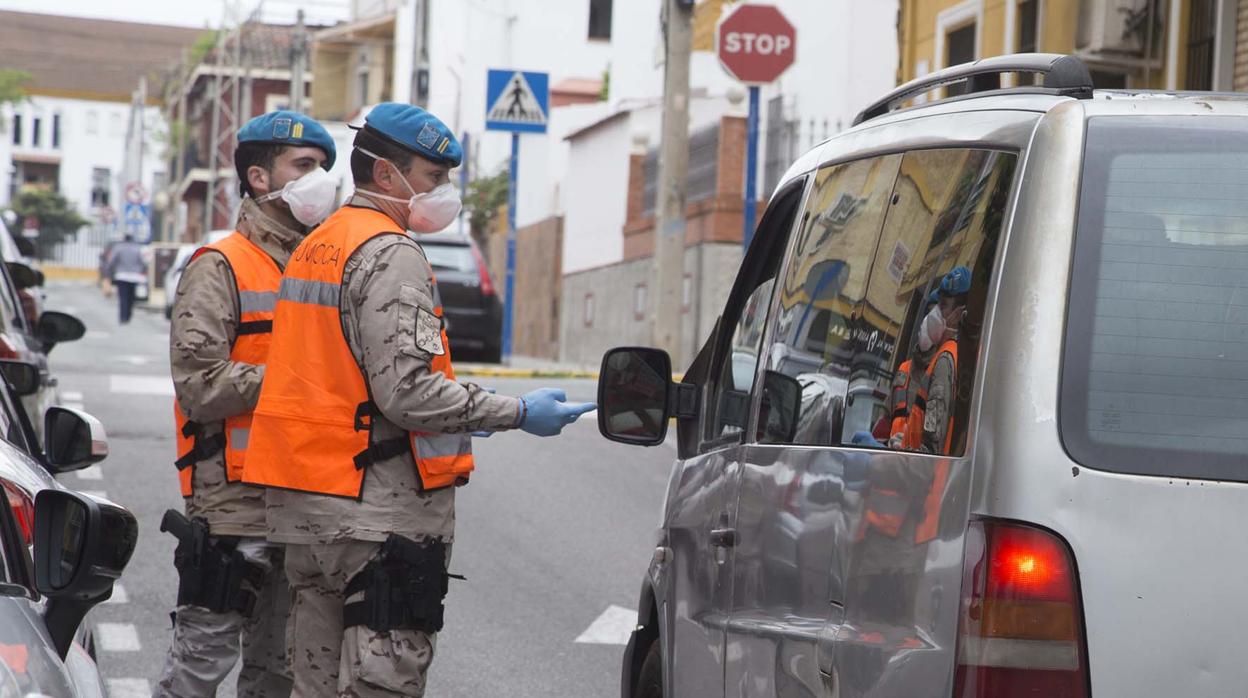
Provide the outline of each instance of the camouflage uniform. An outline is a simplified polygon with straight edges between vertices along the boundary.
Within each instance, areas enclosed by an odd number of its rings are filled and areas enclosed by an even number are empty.
[[[186,516],[205,518],[213,535],[242,537],[238,550],[266,570],[263,586],[257,590],[257,604],[250,618],[237,613],[215,613],[196,606],[180,606],[176,612],[173,642],[155,695],[180,697],[213,695],[240,657],[240,635],[243,667],[239,677],[238,696],[284,696],[290,693],[291,679],[284,649],[285,627],[292,599],[284,571],[283,547],[265,541],[264,493],[261,489],[227,481],[223,451],[193,466],[193,495],[185,500]],[[220,254],[204,254],[186,268],[177,290],[171,329],[171,365],[177,398],[186,418],[203,424],[205,437],[221,431],[224,418],[253,410],[259,396],[264,367],[230,361],[229,357],[240,317],[237,289],[229,265]],[[250,197],[243,202],[237,228],[283,268],[304,234],[285,227],[265,215]]]
[[[410,453],[372,463],[367,470],[360,501],[275,489],[266,490],[269,540],[287,544],[286,570],[295,595],[287,636],[297,696],[422,696],[436,636],[410,629],[376,633],[363,626],[342,629],[343,593],[349,581],[373,559],[390,532],[415,540],[440,536],[450,544],[454,531],[454,487],[422,493]],[[445,433],[516,428],[521,417],[519,399],[490,394],[476,385],[452,382],[428,368],[432,355],[416,346],[415,331],[418,309],[434,310],[432,271],[421,249],[410,238],[388,235],[364,243],[345,264],[340,309],[344,332],[355,360],[364,367],[373,398],[383,416],[373,419],[375,439],[380,442],[414,431]],[[347,204],[375,208],[367,199],[357,197]]]

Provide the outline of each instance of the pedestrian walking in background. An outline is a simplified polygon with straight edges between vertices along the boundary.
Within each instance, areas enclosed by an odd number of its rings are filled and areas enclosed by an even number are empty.
[[[115,245],[107,261],[107,277],[116,289],[119,305],[119,320],[121,324],[128,324],[131,318],[137,287],[147,281],[147,264],[143,256],[143,249],[134,239],[132,234],[127,233],[121,242]]]

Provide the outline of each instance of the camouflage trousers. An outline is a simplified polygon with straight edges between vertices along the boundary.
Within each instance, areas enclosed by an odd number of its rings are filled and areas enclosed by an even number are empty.
[[[286,570],[294,596],[287,632],[287,647],[294,676],[293,698],[387,698],[395,696],[424,696],[427,672],[434,655],[436,635],[413,630],[372,631],[365,626],[343,627],[343,610],[345,603],[363,598],[363,592],[344,599],[345,586],[379,553],[381,543],[357,541],[320,545],[287,545]]]
[[[164,671],[154,693],[155,698],[189,698],[215,695],[218,687],[239,660],[241,647],[242,668],[239,675],[237,691],[239,698],[289,697],[292,683],[284,645],[284,635],[291,604],[291,594],[284,570],[283,546],[255,538],[244,538],[236,548],[248,559],[266,570],[263,586],[258,591],[254,612],[248,618],[237,612],[217,613],[195,606],[178,606],[175,617],[173,642],[167,657]]]

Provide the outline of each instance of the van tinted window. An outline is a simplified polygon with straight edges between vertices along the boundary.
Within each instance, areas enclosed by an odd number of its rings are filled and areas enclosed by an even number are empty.
[[[982,149],[933,149],[906,153],[883,183],[880,208],[863,207],[864,220],[823,244],[796,249],[785,288],[817,288],[822,269],[846,267],[845,280],[828,292],[793,295],[791,304],[782,300],[777,341],[772,350],[772,368],[795,377],[803,387],[801,413],[792,443],[811,445],[856,445],[948,455],[963,453],[979,335],[999,237],[1012,188],[1016,155]],[[924,317],[938,312],[941,322],[929,342],[920,340]],[[811,317],[809,335],[800,331],[805,316]],[[785,317],[800,318],[790,322],[786,332]],[[800,365],[794,357],[809,359]]]
[[[1063,367],[1060,421],[1064,443],[1074,459],[1092,467],[1131,473],[1248,480],[1248,429],[1244,428],[1248,407],[1248,120],[1238,118],[1100,117],[1089,121]]]

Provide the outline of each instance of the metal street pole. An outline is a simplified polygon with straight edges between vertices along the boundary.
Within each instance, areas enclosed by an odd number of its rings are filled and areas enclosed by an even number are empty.
[[[511,136],[511,148],[509,178],[508,209],[508,231],[506,255],[505,290],[504,318],[502,344],[502,359],[505,364],[509,364],[512,355],[513,341],[514,283],[516,258],[517,234],[516,223],[518,164],[520,134],[514,131]]]
[[[757,198],[756,191],[758,138],[759,132],[759,111],[760,89],[757,85],[749,86],[749,109],[747,123],[747,143],[743,226],[743,243],[745,250],[749,249],[755,229],[756,207]]]
[[[665,0],[663,12],[666,48],[662,133],[658,162],[658,187],[656,209],[654,260],[655,298],[650,302],[653,344],[669,353],[675,362],[684,362],[682,329],[685,237],[686,227],[686,184],[688,165],[689,88],[692,31],[692,4],[676,0]]]
[[[298,9],[296,24],[292,45],[292,63],[289,98],[290,107],[292,111],[302,113],[303,111],[305,84],[304,76],[307,63],[307,47],[308,41],[305,23],[305,14],[303,9]],[[243,118],[251,118],[248,113]]]

